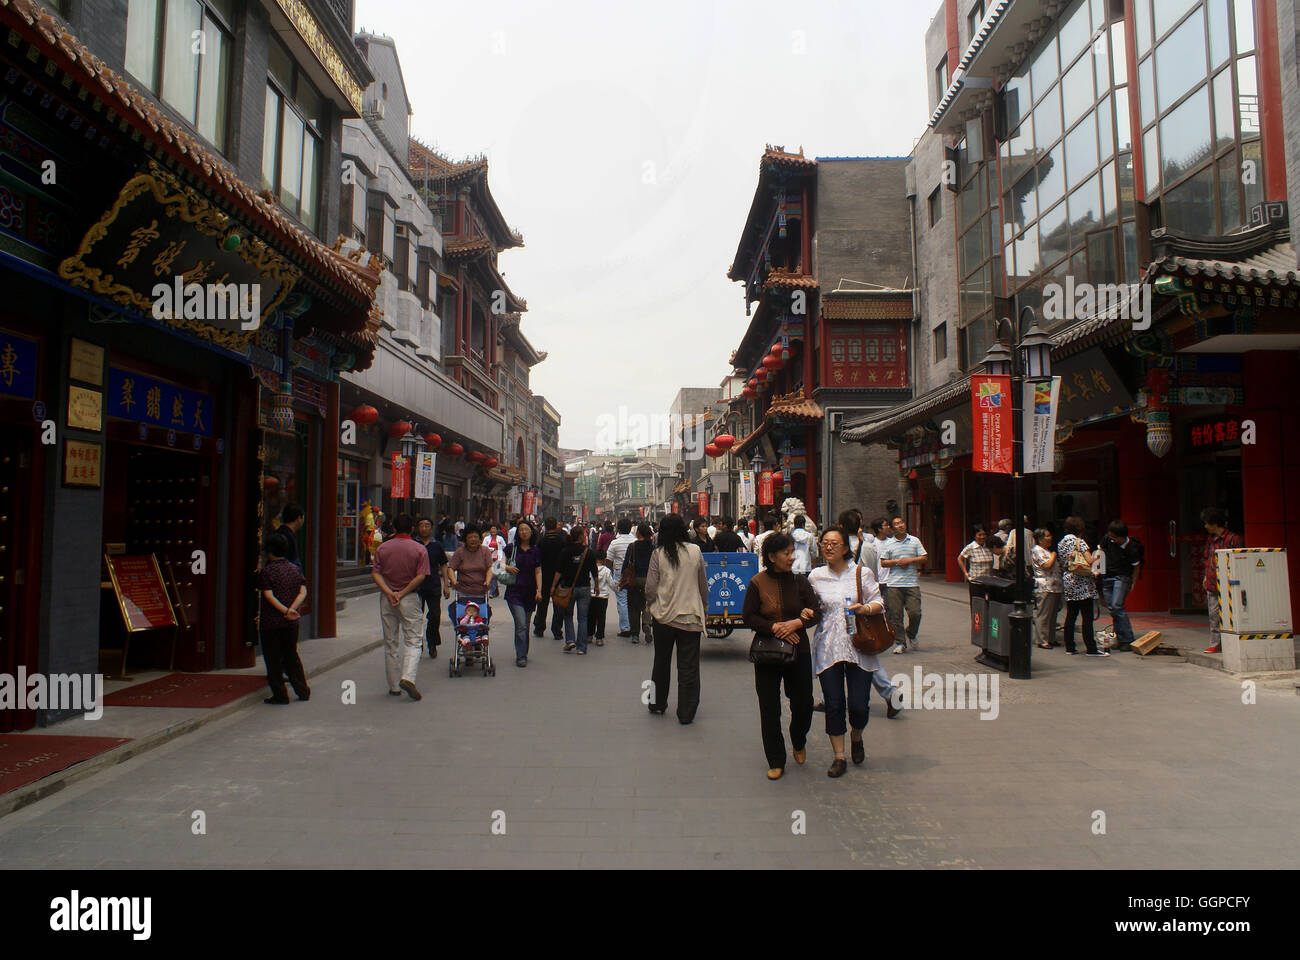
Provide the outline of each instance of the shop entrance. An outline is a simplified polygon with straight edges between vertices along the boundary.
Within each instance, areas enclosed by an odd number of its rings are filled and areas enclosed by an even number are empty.
[[[1243,529],[1243,492],[1240,450],[1233,450],[1206,456],[1203,460],[1180,465],[1177,484],[1179,493],[1178,519],[1170,533],[1170,543],[1176,545],[1181,601],[1176,613],[1205,612],[1207,604],[1203,583],[1203,555],[1207,537],[1200,519],[1200,512],[1207,507],[1218,507],[1227,511],[1229,529],[1240,534]]]
[[[364,475],[364,463],[340,457],[337,496],[338,525],[336,545],[337,559],[339,567],[352,567],[361,565],[360,523],[360,513]]]
[[[33,530],[31,470],[33,430],[0,423],[0,672],[15,676],[20,666],[33,673],[39,669],[38,630],[39,605],[24,597],[30,581],[40,579],[40,568],[28,569],[29,548],[36,538]],[[0,732],[30,729],[36,725],[35,711],[0,709]]]
[[[214,668],[214,629],[216,589],[221,576],[214,524],[215,511],[212,458],[205,455],[110,439],[106,455],[102,553],[155,556],[176,617],[174,666],[177,670],[204,671]],[[172,628],[134,635],[127,650],[135,669],[168,669],[172,664]],[[124,650],[125,629],[111,585],[104,592],[101,614],[100,646],[102,650]],[[106,570],[102,582],[110,582]]]

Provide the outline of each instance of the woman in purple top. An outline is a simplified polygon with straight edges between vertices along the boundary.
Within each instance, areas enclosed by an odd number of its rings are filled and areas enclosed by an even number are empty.
[[[517,667],[526,667],[530,641],[528,626],[533,612],[541,597],[541,555],[537,540],[537,529],[529,520],[520,520],[514,542],[505,550],[506,570],[515,575],[515,582],[506,588],[505,598],[513,618]]]

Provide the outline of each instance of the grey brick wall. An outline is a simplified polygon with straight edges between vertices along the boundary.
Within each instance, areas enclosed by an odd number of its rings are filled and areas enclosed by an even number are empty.
[[[905,287],[912,272],[908,206],[905,194],[904,171],[909,161],[906,157],[819,159],[815,200],[813,254],[815,273],[823,292],[835,289],[841,277],[892,287]]]
[[[918,265],[921,316],[917,337],[918,359],[917,396],[944,383],[958,370],[958,309],[955,242],[954,237],[955,195],[943,184],[944,138],[926,129],[914,151],[917,196],[914,210]],[[947,351],[945,357],[935,360],[935,330],[946,328]],[[929,199],[937,188],[941,215],[932,227],[930,222]]]

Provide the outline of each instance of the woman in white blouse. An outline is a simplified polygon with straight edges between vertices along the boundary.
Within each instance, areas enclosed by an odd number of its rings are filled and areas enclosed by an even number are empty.
[[[832,778],[842,776],[847,770],[844,747],[844,733],[851,727],[851,756],[856,765],[866,761],[862,733],[869,719],[868,696],[872,682],[872,673],[881,668],[876,656],[860,653],[852,646],[846,615],[848,611],[858,614],[882,613],[884,608],[874,570],[868,565],[851,563],[845,535],[838,527],[830,527],[821,536],[821,552],[827,563],[809,573],[808,579],[821,600],[824,612],[812,643],[813,669],[819,679],[826,705],[825,727],[836,757],[826,774]],[[862,604],[857,603],[859,571],[861,576]]]

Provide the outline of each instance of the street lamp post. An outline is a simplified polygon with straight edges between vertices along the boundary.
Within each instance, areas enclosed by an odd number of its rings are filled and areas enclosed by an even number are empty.
[[[1010,376],[1012,406],[1013,486],[1013,529],[1016,533],[1015,576],[1015,604],[1011,615],[1009,676],[1014,679],[1030,679],[1031,615],[1028,609],[1026,557],[1033,544],[1024,544],[1024,442],[1022,418],[1023,386],[1026,378],[1046,378],[1051,376],[1051,338],[1038,326],[1035,312],[1030,306],[1021,308],[1017,325],[1005,317],[998,319],[995,341],[984,357],[984,368],[989,375]],[[1003,323],[1010,332],[1011,348],[1002,342]],[[1022,332],[1026,312],[1030,319],[1030,327]]]

